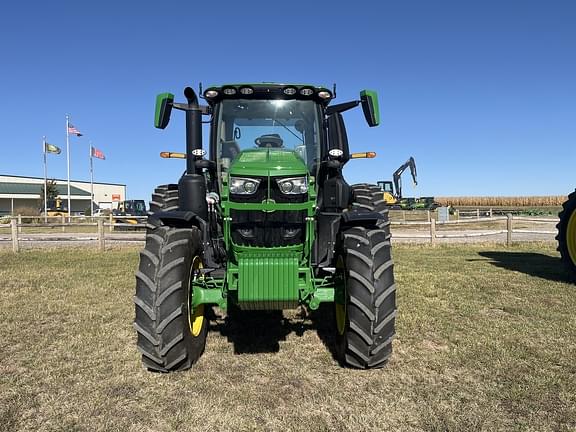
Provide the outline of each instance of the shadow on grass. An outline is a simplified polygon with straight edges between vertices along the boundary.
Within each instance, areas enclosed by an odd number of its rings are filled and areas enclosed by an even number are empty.
[[[232,310],[223,322],[212,323],[211,330],[219,331],[221,335],[227,337],[228,341],[234,345],[234,354],[276,353],[280,350],[280,341],[285,341],[287,336],[292,333],[302,336],[304,332],[312,327],[311,325],[297,320],[291,320],[284,318],[282,311],[250,311]]]
[[[322,342],[332,356],[335,361],[341,364],[340,357],[337,350],[336,337],[336,326],[334,312],[334,305],[331,303],[322,303],[319,309],[311,313],[311,317],[313,324],[313,326]]]
[[[228,342],[233,344],[235,354],[277,353],[280,348],[280,342],[286,340],[287,336],[293,333],[297,336],[302,336],[307,331],[316,331],[323,343],[335,359],[337,359],[335,340],[332,308],[327,305],[323,305],[318,311],[314,311],[308,316],[304,316],[289,319],[284,317],[282,311],[243,311],[236,309],[231,310],[225,320],[217,320],[215,316],[211,317],[210,331],[216,331],[227,338]]]
[[[487,252],[479,252],[480,256],[490,259],[490,264],[498,267],[523,273],[551,281],[572,283],[572,282],[560,258],[537,253],[525,252],[485,251]]]

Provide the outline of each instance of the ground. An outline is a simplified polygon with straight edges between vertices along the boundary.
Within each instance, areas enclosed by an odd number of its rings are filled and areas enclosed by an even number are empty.
[[[0,340],[0,431],[94,431],[253,430],[368,431],[372,430],[433,431],[496,430],[570,431],[576,429],[576,286],[569,284],[553,243],[528,243],[508,248],[496,244],[438,246],[394,245],[399,311],[393,359],[384,370],[358,371],[340,368],[331,355],[333,339],[328,325],[287,312],[282,322],[274,314],[255,316],[242,325],[213,320],[205,354],[193,370],[170,375],[149,373],[141,367],[132,326],[133,314],[134,271],[137,265],[137,248],[120,248],[101,253],[84,248],[29,250],[17,255],[7,250],[0,251],[1,310],[2,336]]]

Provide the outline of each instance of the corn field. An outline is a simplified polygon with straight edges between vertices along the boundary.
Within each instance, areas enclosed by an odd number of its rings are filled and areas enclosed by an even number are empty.
[[[444,206],[465,206],[488,207],[543,207],[560,206],[568,198],[565,196],[526,196],[504,197],[484,197],[464,196],[462,197],[435,197],[435,201]]]

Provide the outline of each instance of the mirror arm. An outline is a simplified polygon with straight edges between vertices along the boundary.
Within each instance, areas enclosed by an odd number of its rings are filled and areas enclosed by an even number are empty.
[[[174,103],[172,104],[173,108],[184,111],[193,111],[198,110],[204,115],[208,115],[212,114],[213,109],[209,106],[202,106],[192,107],[188,104],[180,103]]]
[[[335,113],[341,113],[356,107],[362,102],[358,100],[354,100],[356,101],[352,101],[339,104],[335,105],[328,106],[325,111],[327,117]]]

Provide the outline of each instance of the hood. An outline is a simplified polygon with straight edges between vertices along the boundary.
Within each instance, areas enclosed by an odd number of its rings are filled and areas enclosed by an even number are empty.
[[[256,149],[250,149],[242,151],[235,159],[230,168],[229,175],[240,176],[294,176],[307,174],[308,170],[306,164],[296,152],[291,150],[274,148],[261,148]]]

